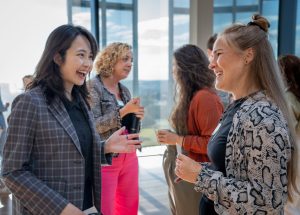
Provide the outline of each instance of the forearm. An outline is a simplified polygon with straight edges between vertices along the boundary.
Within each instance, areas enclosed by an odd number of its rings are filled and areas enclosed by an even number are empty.
[[[190,151],[199,154],[207,155],[207,147],[209,140],[211,136],[204,136],[190,135],[186,135],[182,144],[182,146],[185,151]]]
[[[3,180],[5,184],[9,189],[17,200],[33,214],[50,215],[55,215],[60,214],[69,202],[57,192],[48,187],[45,183],[38,179],[31,173],[27,171],[17,170],[9,172],[5,172],[3,176]]]

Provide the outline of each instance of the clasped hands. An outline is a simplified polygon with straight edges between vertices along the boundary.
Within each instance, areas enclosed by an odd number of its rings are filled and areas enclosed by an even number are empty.
[[[144,108],[140,103],[140,98],[133,98],[127,103],[126,103],[124,107],[120,109],[120,114],[121,118],[125,116],[126,114],[130,113],[134,113],[136,116],[142,120],[144,117]]]

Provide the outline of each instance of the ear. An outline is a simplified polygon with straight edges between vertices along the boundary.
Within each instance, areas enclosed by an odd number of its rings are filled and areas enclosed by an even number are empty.
[[[249,64],[254,58],[254,52],[253,48],[249,48],[245,50],[244,61],[245,64]]]
[[[55,63],[59,66],[63,63],[61,55],[58,53],[55,54],[53,59]]]

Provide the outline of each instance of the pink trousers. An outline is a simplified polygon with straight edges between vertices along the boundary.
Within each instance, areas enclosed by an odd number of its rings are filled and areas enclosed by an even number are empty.
[[[138,211],[139,198],[138,185],[138,160],[135,152],[133,153],[123,153],[113,159],[111,166],[105,166],[101,168],[102,180],[101,205],[101,210],[103,215],[137,215]]]

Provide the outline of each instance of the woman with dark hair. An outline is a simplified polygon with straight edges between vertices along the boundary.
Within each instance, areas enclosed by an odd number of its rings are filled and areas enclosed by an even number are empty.
[[[235,24],[227,28],[219,34],[213,49],[213,60],[209,63],[216,76],[216,88],[228,92],[232,93],[234,101],[228,106],[208,144],[208,153],[211,163],[198,163],[183,155],[178,156],[175,169],[176,175],[189,182],[195,186],[195,190],[203,194],[200,206],[200,215],[222,214],[226,215],[247,214],[270,214],[274,215],[284,214],[284,207],[288,198],[292,198],[291,194],[292,188],[296,188],[295,171],[299,165],[295,156],[298,148],[287,103],[284,94],[284,87],[280,73],[268,36],[269,21],[260,15],[254,15],[248,24]]]
[[[93,116],[87,102],[88,98],[88,93],[85,80],[92,68],[93,60],[97,52],[97,44],[91,33],[79,26],[63,25],[54,30],[48,37],[44,51],[36,68],[33,81],[26,92],[20,95],[14,100],[9,121],[7,138],[4,148],[2,167],[2,176],[4,182],[14,196],[13,204],[14,214],[54,214],[84,215],[83,211],[94,206],[100,211],[101,186],[99,183],[101,176],[99,171],[100,165],[110,163],[112,152],[135,151],[135,145],[141,141],[131,140],[139,135],[121,135],[124,129],[117,130],[106,142],[101,142],[93,123]]]
[[[278,58],[279,65],[285,81],[286,90],[285,91],[288,103],[292,111],[293,115],[294,128],[295,128],[298,140],[300,140],[300,60],[298,56],[292,55],[285,55]],[[289,201],[288,202],[285,208],[285,214],[290,215],[297,214],[300,210],[300,196],[298,195],[293,202]],[[300,164],[297,170],[297,184],[300,184]],[[300,155],[298,149],[298,153],[295,157],[299,159]],[[292,194],[295,196],[298,194],[294,193]]]
[[[157,136],[160,143],[167,144],[167,149],[164,154],[163,164],[165,175],[169,188],[169,199],[171,210],[174,215],[198,214],[198,207],[201,195],[195,192],[192,185],[184,181],[176,182],[173,180],[177,180],[174,172],[176,156],[177,156],[176,148],[176,144],[191,158],[198,162],[200,161],[205,162],[209,161],[207,154],[207,144],[210,137],[218,122],[223,111],[223,107],[221,102],[215,91],[214,86],[215,76],[212,71],[208,69],[208,60],[204,52],[198,47],[194,45],[184,45],[175,51],[173,55],[173,75],[176,85],[174,97],[175,99],[175,104],[170,117],[170,124],[175,132],[164,130],[158,130]]]

